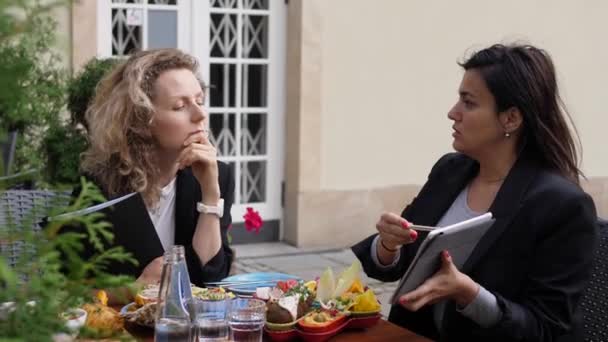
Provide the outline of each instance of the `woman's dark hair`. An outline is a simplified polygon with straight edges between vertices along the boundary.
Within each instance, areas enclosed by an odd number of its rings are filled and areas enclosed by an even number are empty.
[[[530,45],[505,45],[497,44],[475,53],[463,63],[458,63],[466,70],[474,69],[479,72],[496,101],[497,111],[501,112],[514,107],[520,111],[523,117],[523,125],[517,144],[520,151],[530,153],[545,166],[558,172],[578,184],[582,173],[578,167],[577,147],[566,121],[566,117],[573,123],[559,95],[553,62],[547,52]]]

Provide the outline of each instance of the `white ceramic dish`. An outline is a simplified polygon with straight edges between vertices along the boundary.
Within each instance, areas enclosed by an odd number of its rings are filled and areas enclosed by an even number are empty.
[[[66,320],[66,326],[70,331],[75,332],[79,330],[85,325],[87,318],[88,313],[84,310],[79,308],[74,308],[76,309],[71,309],[62,315]]]

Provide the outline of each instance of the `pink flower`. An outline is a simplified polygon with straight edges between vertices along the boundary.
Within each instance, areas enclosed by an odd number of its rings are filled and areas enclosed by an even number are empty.
[[[243,217],[245,221],[245,228],[249,231],[254,231],[257,235],[261,229],[263,225],[263,221],[258,211],[253,210],[253,208],[249,207],[246,208],[247,212],[244,215]]]

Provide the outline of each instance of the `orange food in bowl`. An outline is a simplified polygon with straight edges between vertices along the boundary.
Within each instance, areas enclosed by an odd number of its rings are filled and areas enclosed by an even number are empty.
[[[141,307],[148,303],[156,302],[158,297],[158,288],[149,288],[143,290],[135,295],[134,300],[137,305]]]
[[[302,330],[314,332],[328,331],[334,328],[346,319],[347,317],[344,313],[336,310],[316,310],[310,312],[304,316],[298,321],[298,325]]]

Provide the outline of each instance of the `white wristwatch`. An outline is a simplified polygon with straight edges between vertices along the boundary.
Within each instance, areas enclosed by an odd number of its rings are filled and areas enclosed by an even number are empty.
[[[212,214],[216,215],[220,218],[222,218],[224,210],[224,199],[220,198],[217,205],[216,206],[206,205],[201,202],[197,202],[197,210],[199,213],[208,214]]]

